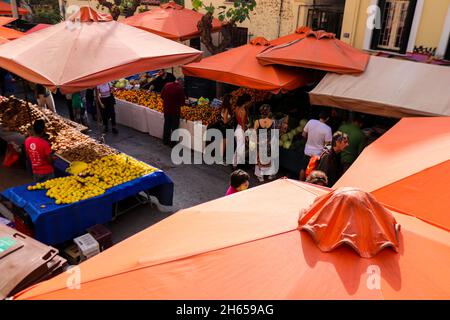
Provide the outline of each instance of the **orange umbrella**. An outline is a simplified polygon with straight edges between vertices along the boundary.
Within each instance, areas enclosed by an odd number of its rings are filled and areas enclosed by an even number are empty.
[[[59,88],[66,93],[74,92],[116,79],[128,76],[145,71],[166,68],[191,62],[196,60],[201,56],[201,52],[194,49],[147,32],[113,21],[109,21],[88,7],[84,7],[67,22],[63,22],[4,45],[0,48],[0,66],[32,82],[42,84],[52,89]]]
[[[441,227],[450,230],[450,190],[449,186],[450,176],[450,117],[434,118],[405,118],[377,140],[366,148],[356,161],[334,186],[335,189],[344,186],[355,186],[371,193],[385,204]]]
[[[30,34],[36,32],[40,30],[45,29],[52,26],[53,25],[47,24],[39,24],[25,32],[25,34]]]
[[[5,39],[7,38],[0,37],[0,44],[3,44],[8,42],[11,40]]]
[[[0,1],[0,15],[12,15],[12,8],[11,4]],[[29,13],[28,10],[27,10],[23,8],[18,8],[19,15],[26,15]]]
[[[264,65],[271,64],[277,64],[300,67],[315,69],[345,74],[349,73],[360,73],[364,71],[369,60],[369,55],[335,38],[334,34],[321,31],[310,31],[305,38],[294,41],[285,45],[279,45],[263,52],[257,56],[258,60]]]
[[[71,274],[65,273],[17,294],[16,299],[252,299],[449,299],[450,264],[450,233],[408,216],[387,210],[368,194],[354,189],[343,189],[330,194],[328,189],[288,180],[279,180],[268,184],[184,210],[118,244],[81,264],[79,270]],[[325,238],[319,234],[322,228],[336,229]],[[79,283],[79,290],[70,290],[68,286],[76,287]],[[270,195],[277,195],[276,202]]]
[[[0,17],[0,26],[3,26],[8,24],[18,19],[15,18],[9,17]]]
[[[277,66],[262,66],[257,62],[256,55],[261,52],[271,44],[265,39],[260,37],[252,40],[249,44],[234,48],[222,53],[207,57],[198,62],[193,63],[183,66],[183,73],[188,76],[198,77],[250,88],[259,90],[263,90],[277,92],[282,91],[293,90],[307,84],[311,77],[307,71]]]
[[[285,44],[293,41],[305,38],[306,36],[312,29],[308,27],[304,26],[297,28],[294,33],[286,35],[270,41],[271,44],[276,46],[281,44]]]
[[[183,7],[172,1],[146,12],[132,16],[121,21],[123,23],[151,32],[172,40],[177,40],[181,41],[197,37],[201,34],[196,26],[203,16],[203,14]],[[222,25],[221,21],[214,18],[213,21],[213,32],[219,31]]]
[[[9,40],[13,40],[21,37],[25,35],[25,33],[9,28],[1,26],[0,27],[0,36]]]

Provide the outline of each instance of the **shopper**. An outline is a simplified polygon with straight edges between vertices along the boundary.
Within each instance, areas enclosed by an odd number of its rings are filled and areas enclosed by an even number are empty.
[[[109,83],[105,83],[96,87],[97,98],[97,102],[100,107],[100,112],[102,117],[104,129],[103,127],[103,133],[107,133],[109,130],[109,122],[111,119],[112,128],[112,132],[115,134],[119,133],[116,127],[116,118],[115,111],[114,107],[116,102],[110,85]]]
[[[268,176],[268,180],[273,180],[276,174],[276,167],[272,157],[271,149],[272,137],[272,129],[274,129],[275,122],[271,117],[271,110],[270,105],[264,104],[259,108],[260,114],[260,118],[255,121],[254,126],[255,131],[256,129],[257,145],[257,160],[255,166],[255,175],[260,182],[264,182],[264,176]],[[268,162],[260,158],[261,154],[266,155]]]
[[[304,155],[299,178],[302,181],[304,181],[306,177],[305,172],[310,160],[312,156],[320,156],[323,150],[326,145],[331,143],[332,139],[332,131],[330,127],[326,124],[330,117],[329,111],[323,110],[319,116],[319,120],[312,119],[308,121],[303,130],[303,136],[307,139],[304,150]]]
[[[251,96],[248,94],[242,94],[237,100],[237,106],[234,111],[234,115],[237,122],[237,125],[235,131],[236,148],[235,153],[233,159],[233,168],[236,169],[238,164],[245,164],[245,132],[248,128],[248,111],[252,105]]]
[[[361,116],[356,114],[350,123],[343,124],[339,127],[339,131],[346,133],[349,139],[349,144],[347,148],[343,150],[341,156],[342,174],[346,172],[362,151],[365,147],[366,141],[365,135],[361,129],[363,125],[363,120]]]
[[[73,94],[72,97],[72,106],[74,113],[74,118],[76,122],[82,124],[82,125],[86,125],[85,114],[85,97],[86,93],[87,92],[83,91],[82,92],[78,92]]]
[[[249,180],[250,178],[247,172],[244,171],[239,169],[240,170],[233,171],[230,177],[230,185],[226,193],[226,196],[242,191],[248,189],[249,185]]]
[[[173,82],[175,82],[176,78],[175,77],[172,73],[167,72],[163,69],[160,69],[156,78],[149,83],[148,84],[149,89],[158,93],[162,92],[162,91],[166,84]]]
[[[56,113],[55,103],[51,92],[47,88],[40,84],[36,84],[36,99],[38,103],[38,106],[43,109],[47,108],[53,112]]]
[[[54,172],[53,163],[54,161],[50,144],[45,138],[45,124],[44,120],[40,119],[34,122],[33,127],[33,131],[32,136],[28,137],[25,141],[25,148],[27,156],[31,164],[33,176],[35,182],[43,182],[50,179],[54,178]]]
[[[97,111],[95,101],[95,89],[91,88],[86,90],[86,95],[85,93],[86,100],[85,98],[86,105],[86,109],[87,113],[91,115],[93,120],[93,121],[97,121]]]
[[[306,182],[309,183],[326,187],[328,184],[328,179],[326,174],[322,171],[318,170],[315,170],[310,173],[310,175],[306,178]]]
[[[171,142],[171,136],[173,132],[179,128],[180,116],[181,112],[181,108],[185,103],[185,99],[186,97],[183,85],[184,85],[183,78],[179,78],[175,81],[166,84],[161,93],[161,97],[163,101],[164,122],[163,141],[164,145],[174,145]]]
[[[65,96],[66,100],[66,104],[69,112],[69,116],[70,120],[74,121],[74,113],[72,105],[72,94],[66,94]]]
[[[332,147],[329,149],[325,149],[320,158],[320,161],[316,169],[325,173],[328,178],[328,186],[331,187],[337,182],[342,175],[341,159],[341,155],[342,151],[348,147],[349,141],[347,134],[337,131],[332,138]]]
[[[227,136],[227,130],[234,130],[234,115],[231,104],[231,100],[232,96],[229,94],[225,94],[222,98],[222,103],[220,109],[220,117],[217,123],[211,124],[213,125],[208,126],[208,129],[215,129],[220,130],[222,135],[222,139],[220,142],[220,148],[221,156],[223,159],[223,164],[226,165],[226,161],[225,156],[226,158]]]

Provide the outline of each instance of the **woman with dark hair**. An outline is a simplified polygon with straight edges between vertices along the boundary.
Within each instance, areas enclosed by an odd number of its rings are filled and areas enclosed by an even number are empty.
[[[221,142],[221,147],[222,157],[226,157],[227,134],[228,129],[234,130],[234,116],[231,104],[231,99],[232,97],[229,93],[223,96],[221,108],[220,119],[218,125],[218,129],[221,131],[223,138]],[[226,164],[226,161],[223,162]]]
[[[248,110],[252,105],[251,96],[247,94],[244,94],[238,98],[237,102],[237,106],[234,111],[235,119],[236,117],[237,125],[235,130],[236,148],[235,153],[233,159],[233,168],[236,168],[238,164],[245,164],[245,132],[248,128]]]
[[[269,176],[269,180],[271,180],[275,177],[276,173],[276,167],[271,155],[272,129],[275,129],[275,123],[271,116],[271,110],[270,105],[264,104],[259,108],[260,114],[260,118],[255,121],[254,126],[254,130],[256,130],[256,134],[257,140],[256,144],[257,148],[257,162],[255,166],[255,175],[260,182],[264,182],[264,176]],[[263,155],[268,159],[261,159],[261,155]]]

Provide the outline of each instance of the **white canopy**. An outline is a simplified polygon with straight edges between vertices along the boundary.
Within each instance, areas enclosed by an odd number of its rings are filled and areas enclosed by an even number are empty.
[[[443,66],[372,56],[365,72],[359,75],[343,75],[332,73],[328,73],[315,89],[310,94],[311,104],[316,105],[329,106],[372,114],[398,118],[416,116],[450,116],[450,68]]]

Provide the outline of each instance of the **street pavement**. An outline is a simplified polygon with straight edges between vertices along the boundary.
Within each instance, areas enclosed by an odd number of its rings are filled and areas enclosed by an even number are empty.
[[[113,232],[113,242],[117,243],[162,220],[181,209],[191,207],[224,196],[229,184],[229,176],[232,171],[230,166],[214,165],[190,165],[186,164],[180,165],[174,165],[171,160],[171,149],[163,144],[161,140],[127,127],[118,125],[119,134],[107,133],[105,137],[105,142],[114,148],[158,168],[162,169],[174,181],[174,207],[159,207],[155,205],[142,205],[119,216],[106,226]],[[0,166],[0,190],[30,182],[31,178],[21,169],[4,168]],[[68,117],[68,111],[64,100],[59,97],[55,97],[58,114]],[[99,138],[99,129],[96,123],[90,119],[90,130],[88,134],[95,138]],[[259,185],[249,168],[248,172],[251,174],[251,186]]]

